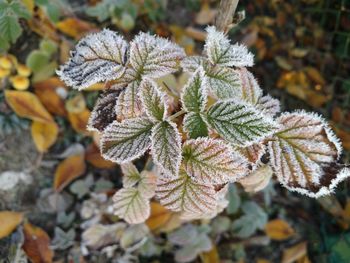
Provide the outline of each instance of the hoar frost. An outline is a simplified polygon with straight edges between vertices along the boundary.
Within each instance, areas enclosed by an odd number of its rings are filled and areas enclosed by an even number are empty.
[[[253,65],[253,55],[245,46],[238,43],[231,44],[229,39],[214,27],[208,27],[203,56],[187,56],[182,48],[166,39],[143,32],[139,34],[129,44],[121,35],[107,29],[90,35],[79,41],[69,60],[57,73],[68,86],[81,90],[101,81],[106,81],[106,89],[96,103],[89,120],[88,128],[101,134],[101,152],[104,158],[120,164],[124,175],[122,188],[113,197],[115,214],[132,224],[144,222],[150,214],[150,199],[155,198],[168,209],[181,213],[182,219],[211,218],[224,209],[228,203],[225,198],[228,182],[240,182],[248,189],[260,190],[267,185],[270,176],[259,175],[265,171],[273,172],[281,184],[288,189],[316,198],[333,192],[337,184],[350,176],[350,171],[347,165],[339,163],[342,150],[340,143],[325,121],[317,114],[300,111],[281,114],[279,101],[263,93],[257,80],[247,68]],[[181,70],[192,75],[182,89],[178,106],[169,104],[168,94],[157,84],[156,79]],[[150,171],[139,172],[131,162],[148,153],[153,160],[157,173]]]

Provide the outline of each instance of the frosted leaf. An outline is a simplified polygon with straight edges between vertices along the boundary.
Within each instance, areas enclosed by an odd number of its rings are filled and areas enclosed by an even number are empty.
[[[133,163],[129,162],[121,165],[121,169],[123,174],[123,185],[125,188],[129,188],[134,186],[138,184],[140,182],[141,178],[141,176],[139,172]]]
[[[57,75],[68,85],[80,90],[98,82],[111,80],[119,78],[124,73],[127,56],[128,46],[126,41],[120,36],[118,34],[105,28],[102,32],[91,34],[80,40],[76,46],[76,50],[71,53],[71,59],[57,71]]]
[[[152,138],[151,136],[152,143],[151,150],[154,162],[158,165],[165,174],[171,176],[178,176],[179,167],[181,162],[181,138],[178,130],[175,123],[168,121],[164,121],[155,125],[152,130]]]
[[[193,75],[189,80],[185,86],[184,86],[181,98],[182,106],[186,112],[201,112],[205,109],[207,101],[207,92],[204,82],[203,84],[204,73],[202,69],[203,68],[199,68]]]
[[[156,196],[160,201],[162,205],[171,210],[177,212],[188,212],[192,213],[201,214],[207,213],[212,211],[216,208],[217,202],[217,194],[213,186],[199,183],[193,181],[189,175],[188,176],[184,170],[180,170],[179,177],[175,179],[164,178],[164,177],[158,179],[157,187],[156,192]]]
[[[140,75],[149,77],[153,78],[157,78],[176,71],[178,68],[178,62],[185,57],[185,53],[183,49],[176,44],[171,42],[166,39],[155,36],[149,35],[151,34],[141,32],[139,35],[137,35],[131,43],[130,54],[130,62],[133,67]]]
[[[102,131],[111,123],[116,119],[116,115],[115,108],[119,94],[120,94],[120,90],[111,90],[109,89],[104,92],[97,101],[92,111],[88,122],[87,129],[90,131]]]
[[[282,185],[291,190],[316,198],[320,196],[330,194],[335,188],[337,183],[350,176],[345,170],[341,170],[343,166],[337,163],[342,150],[339,142],[322,118],[316,114],[299,111],[301,112],[287,113],[280,116],[277,120],[281,125],[281,127],[268,144],[272,167]]]
[[[276,115],[276,114],[280,112],[280,104],[279,100],[273,98],[269,95],[265,95],[267,96],[260,97],[255,107],[263,112],[263,114],[266,114],[272,117]]]
[[[141,116],[142,112],[142,107],[140,99],[138,95],[139,87],[139,83],[135,81],[129,84],[119,95],[115,109],[117,116],[117,120],[121,121],[125,119],[129,119]]]
[[[231,45],[229,39],[221,32],[216,30],[215,26],[211,26],[206,29],[208,33],[205,45],[204,50],[207,55],[210,62],[214,65],[218,65],[226,67],[230,67],[232,66],[239,67],[252,66],[254,62],[253,59],[254,59],[253,54],[249,52],[246,46],[238,44]]]
[[[265,153],[266,151],[266,147],[263,143],[259,142],[246,147],[237,147],[237,151],[247,159],[250,165],[252,170],[254,170],[260,163],[260,161],[262,157]]]
[[[101,151],[104,158],[111,161],[119,163],[124,163],[129,162],[143,155],[145,151],[149,149],[151,142],[150,138],[151,132],[153,125],[149,119],[144,117],[129,119],[122,122],[115,121],[111,124],[103,131],[101,139]]]
[[[146,113],[149,118],[155,121],[162,121],[166,116],[166,105],[165,94],[159,90],[156,83],[150,79],[146,79],[141,82],[140,93],[140,98],[142,102],[143,107]]]
[[[230,68],[216,67],[206,71],[206,84],[208,85],[208,89],[212,92],[215,97],[219,99],[228,99],[232,98],[241,99],[241,87],[242,85],[239,73],[235,70]]]
[[[150,203],[148,199],[140,193],[139,189],[133,188],[126,188],[118,191],[113,197],[113,203],[114,214],[122,218],[130,224],[138,224],[144,222],[150,215]]]
[[[229,182],[234,182],[243,176],[248,172],[247,165],[247,161],[242,156],[235,152],[233,150],[228,144],[221,140],[208,138],[198,138],[198,139],[186,141],[183,146],[183,163],[185,171],[196,181],[201,183],[216,184],[223,184]]]
[[[242,68],[238,70],[240,75],[242,85],[241,86],[241,98],[245,101],[253,105],[257,104],[257,103],[259,99],[262,95],[262,91],[257,81],[251,72],[249,72],[246,68]]]
[[[269,183],[272,176],[273,172],[270,166],[268,165],[263,165],[248,175],[238,181],[243,186],[245,191],[254,193],[263,190]]]
[[[183,120],[183,128],[188,134],[190,138],[194,139],[200,137],[207,137],[208,135],[208,128],[206,122],[204,121],[205,117],[204,118],[202,113],[200,113],[191,112],[186,114]]]
[[[253,106],[248,105],[232,100],[228,100],[226,101],[220,101],[211,106],[207,114],[207,122],[220,136],[237,146],[243,147],[251,145],[263,139],[272,134],[273,131],[277,128],[277,124],[273,120],[257,111]]]
[[[193,73],[198,70],[199,67],[207,68],[208,67],[208,63],[206,58],[201,56],[188,56],[190,57],[185,57],[181,62],[181,66],[185,72]]]
[[[152,198],[155,194],[157,179],[157,175],[156,177],[155,173],[148,171],[142,171],[141,174],[141,179],[139,183],[138,184],[138,189],[142,195],[148,198]]]
[[[115,80],[111,81],[110,89],[115,89],[115,90],[119,89],[123,89],[133,82],[139,82],[137,72],[132,68],[127,66],[131,66],[128,64],[125,66],[127,67],[121,77]]]

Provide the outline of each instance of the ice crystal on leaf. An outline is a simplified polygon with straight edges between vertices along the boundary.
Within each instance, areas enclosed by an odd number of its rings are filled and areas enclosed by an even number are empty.
[[[109,160],[119,163],[123,163],[131,161],[139,157],[144,154],[146,150],[148,150],[151,144],[151,140],[150,137],[153,124],[148,118],[143,117],[141,118],[128,119],[121,122],[115,121],[111,124],[103,131],[101,139],[101,150],[103,157]]]
[[[126,56],[128,49],[128,43],[119,35],[105,28],[102,32],[89,35],[78,42],[76,50],[72,52],[70,60],[63,66],[60,69],[57,73],[68,85],[78,89],[84,89],[95,83],[119,78],[125,70]]]
[[[168,121],[162,121],[155,125],[152,130],[152,145],[151,150],[154,161],[161,169],[166,175],[173,176],[177,176],[179,169],[181,161],[181,138],[178,130],[175,123]]]
[[[229,182],[240,181],[247,191],[254,192],[266,186],[273,171],[280,183],[288,189],[316,198],[331,193],[339,182],[350,176],[350,168],[338,161],[342,150],[338,140],[323,119],[315,114],[302,112],[283,113],[276,117],[280,111],[279,101],[263,93],[256,78],[247,68],[253,65],[253,56],[244,45],[230,43],[226,35],[209,26],[203,56],[186,57],[183,49],[171,41],[145,33],[139,33],[129,45],[118,33],[107,30],[87,36],[79,41],[70,59],[57,73],[67,85],[81,90],[97,82],[106,81],[105,90],[95,105],[88,123],[88,129],[99,132],[101,136],[101,152],[104,158],[122,165],[124,189],[117,191],[113,199],[115,214],[132,224],[144,222],[150,213],[150,200],[155,194],[162,204],[169,209],[181,213],[181,217],[186,219],[211,218],[228,206],[225,197]],[[156,79],[177,71],[180,67],[192,75],[182,89],[161,89]],[[144,154],[149,152],[158,173],[138,170],[131,162]],[[170,96],[175,99],[170,103]]]
[[[275,173],[281,183],[289,189],[295,191],[314,197],[325,195],[333,191],[335,184],[338,180],[350,176],[349,172],[346,177],[343,169],[341,171],[341,165],[337,164],[341,151],[341,147],[339,142],[322,118],[315,114],[302,112],[286,113],[280,116],[277,120],[282,127],[275,134],[269,144],[269,152],[271,156],[271,163]]]
[[[199,138],[195,140],[188,140],[183,146],[183,162],[185,171],[196,181],[203,183],[214,184],[222,184],[236,181],[247,173],[247,161],[240,155],[236,152],[234,152],[232,148],[222,140],[207,138]]]
[[[212,129],[213,129],[226,140],[238,146],[248,146],[272,134],[277,129],[277,124],[271,119],[262,114],[253,107],[243,103],[232,100],[225,101],[219,101],[209,108],[207,115],[207,120]]]
[[[178,66],[178,61],[185,57],[184,50],[177,45],[165,39],[154,36],[147,33],[141,33],[137,35],[131,43],[130,52],[130,62],[134,69],[141,75],[154,78],[158,78],[165,75],[176,71]]]
[[[198,183],[193,180],[185,171],[181,170],[178,178],[174,179],[160,178],[157,184],[156,196],[160,201],[161,204],[172,211],[193,213],[201,215],[212,211],[216,208],[217,200],[217,194],[215,190],[213,185],[207,184]]]
[[[215,65],[225,66],[232,67],[232,66],[239,67],[253,66],[253,56],[248,50],[246,46],[238,44],[232,45],[227,37],[221,32],[217,31],[215,27],[208,27],[207,30],[208,34],[204,49],[204,50],[207,55],[210,62]]]

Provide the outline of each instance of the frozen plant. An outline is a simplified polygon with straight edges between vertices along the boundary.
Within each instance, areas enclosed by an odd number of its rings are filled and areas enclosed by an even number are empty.
[[[225,193],[229,182],[246,181],[252,174],[254,183],[260,174],[259,169],[272,170],[283,187],[315,198],[332,193],[337,184],[350,175],[349,168],[339,162],[342,149],[339,141],[321,116],[301,111],[280,113],[279,101],[263,93],[257,81],[247,68],[253,65],[253,54],[243,45],[230,43],[228,38],[214,27],[208,27],[203,56],[187,56],[181,47],[165,39],[145,33],[139,33],[130,44],[116,33],[106,29],[101,32],[87,36],[78,43],[68,62],[57,73],[68,85],[80,90],[98,82],[106,81],[106,89],[97,102],[90,118],[88,128],[101,133],[101,152],[104,158],[122,165],[125,186],[114,195],[115,213],[130,223],[144,222],[150,214],[149,200],[154,197],[166,208],[181,213],[184,218],[200,218],[213,217],[226,206]],[[192,75],[179,95],[156,84],[155,80],[180,69]],[[149,152],[158,170],[156,175],[149,172],[139,172],[131,162]],[[172,98],[178,96],[178,102]]]

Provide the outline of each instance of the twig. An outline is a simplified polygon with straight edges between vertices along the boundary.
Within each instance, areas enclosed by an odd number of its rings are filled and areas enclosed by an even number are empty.
[[[225,33],[226,34],[231,28],[232,23],[234,14],[238,4],[239,0],[221,0],[219,7],[218,13],[215,19],[215,25],[217,29]]]

